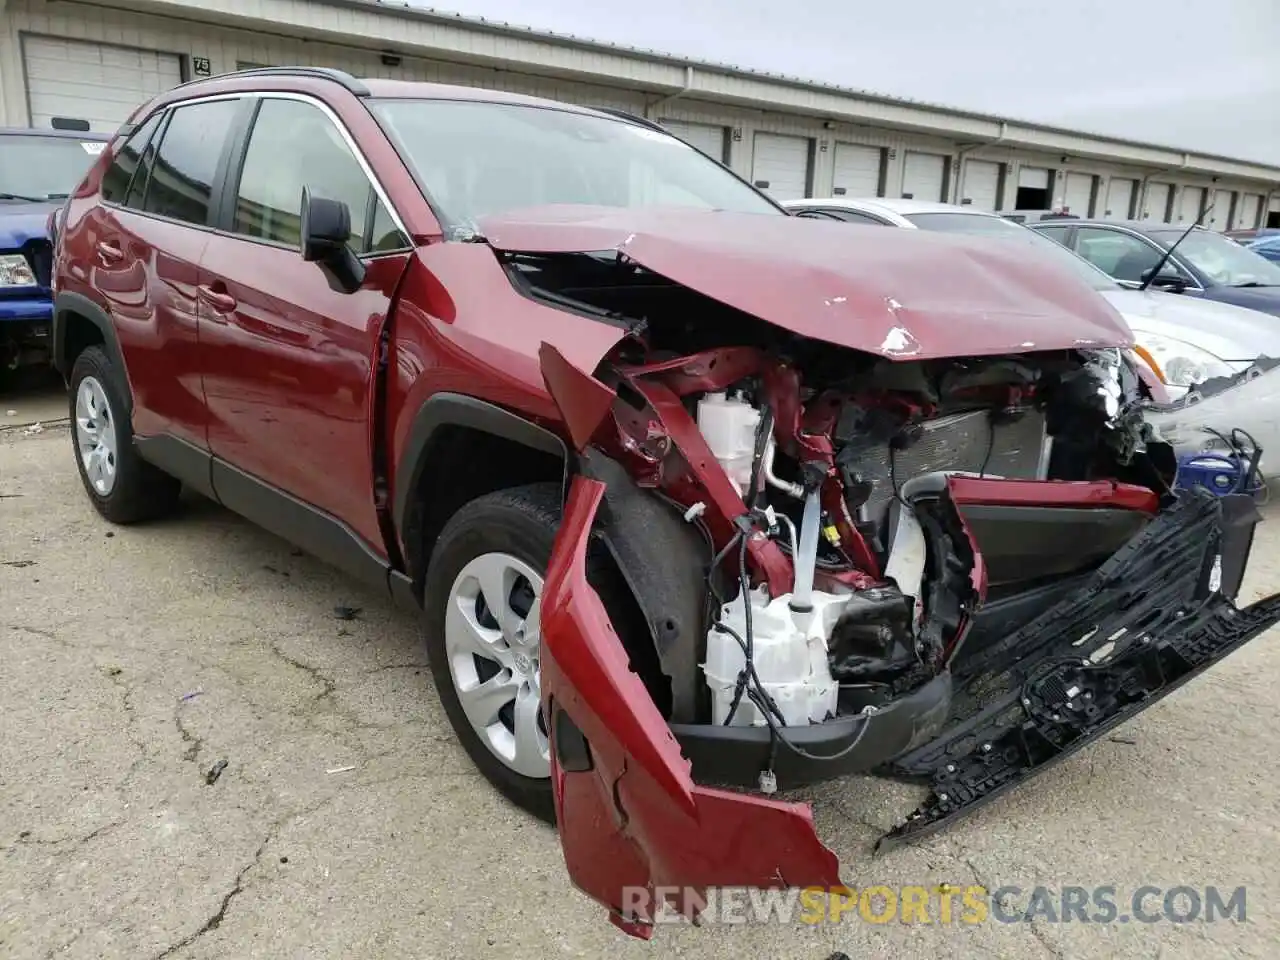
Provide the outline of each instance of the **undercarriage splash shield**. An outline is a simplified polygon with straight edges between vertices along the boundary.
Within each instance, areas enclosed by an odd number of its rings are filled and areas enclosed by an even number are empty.
[[[552,779],[561,841],[569,874],[576,886],[610,909],[613,921],[626,932],[646,938],[651,931],[657,887],[679,890],[674,905],[693,916],[708,886],[838,886],[838,858],[817,839],[809,807],[695,785],[672,733],[637,676],[599,598],[586,580],[585,559],[593,518],[604,494],[604,484],[580,475],[575,477],[556,541],[541,604],[543,707],[552,735]]]
[[[916,840],[935,832],[1069,756],[1147,708],[1280,621],[1280,594],[1239,610],[1226,594],[1233,594],[1250,549],[1255,510],[1244,534],[1238,516],[1222,517],[1237,514],[1243,506],[1201,491],[1188,491],[1100,567],[1087,584],[1002,641],[955,665],[957,688],[950,717],[941,734],[931,742],[895,759],[881,773],[928,782],[932,795],[909,818],[880,840],[878,851]]]

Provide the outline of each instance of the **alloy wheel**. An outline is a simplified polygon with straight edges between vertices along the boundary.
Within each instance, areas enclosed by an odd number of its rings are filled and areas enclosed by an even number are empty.
[[[523,561],[504,553],[485,553],[468,562],[459,573],[451,589],[446,613],[444,643],[452,682],[463,710],[482,742],[506,767],[529,778],[547,778],[550,774],[550,748],[546,727],[540,711],[540,655],[539,602],[544,578]]]
[[[88,481],[99,496],[108,497],[116,484],[118,450],[115,420],[102,384],[94,376],[85,376],[77,389],[74,425],[77,449]]]

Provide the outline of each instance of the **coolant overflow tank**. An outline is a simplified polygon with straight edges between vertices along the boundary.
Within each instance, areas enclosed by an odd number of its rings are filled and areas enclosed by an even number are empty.
[[[756,433],[761,416],[759,411],[746,401],[738,397],[728,397],[724,392],[706,393],[699,401],[697,407],[697,420],[699,429],[715,457],[740,493],[745,493],[750,480]]]
[[[752,616],[753,663],[762,685],[778,706],[786,727],[824,721],[836,712],[838,687],[830,672],[826,642],[849,597],[813,591],[811,612],[797,613],[789,609],[790,594],[770,600],[764,586],[748,593]],[[712,628],[709,632],[704,670],[712,695],[713,722],[720,726],[728,717],[739,676],[745,662],[742,646],[729,633]],[[721,622],[742,637],[748,636],[742,594],[722,607]],[[732,725],[763,725],[768,721],[744,694],[733,716]]]

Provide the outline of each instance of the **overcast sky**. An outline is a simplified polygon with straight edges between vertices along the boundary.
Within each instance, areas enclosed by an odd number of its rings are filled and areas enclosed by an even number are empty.
[[[1020,118],[1280,164],[1280,0],[749,0],[436,0],[437,8],[589,37]]]

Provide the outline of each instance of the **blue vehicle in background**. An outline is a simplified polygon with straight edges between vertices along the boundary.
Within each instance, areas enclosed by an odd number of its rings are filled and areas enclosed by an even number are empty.
[[[109,136],[84,130],[0,128],[0,380],[19,367],[48,361],[50,354],[52,239],[50,232],[51,215],[60,208],[82,179],[97,156],[106,148]]]
[[[1273,235],[1265,236],[1245,245],[1251,250],[1264,258],[1274,262],[1280,263],[1280,233]]]
[[[1280,317],[1280,266],[1224,235],[1196,225],[1089,219],[1065,221],[1043,220],[1027,226],[1053,238],[1110,275],[1123,286],[1138,288],[1146,285],[1169,292],[1235,305]]]

